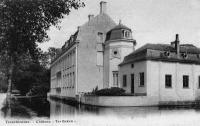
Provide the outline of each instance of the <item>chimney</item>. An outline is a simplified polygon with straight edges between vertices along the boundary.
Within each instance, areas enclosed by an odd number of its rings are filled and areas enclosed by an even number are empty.
[[[77,30],[80,31],[80,26],[79,27],[78,25]]]
[[[91,15],[88,15],[89,22],[93,17],[94,19],[94,15],[90,14]]]
[[[179,39],[179,35],[177,34],[176,34],[175,47],[176,53],[179,58],[180,50]]]
[[[106,7],[107,2],[103,1],[101,1],[100,4],[100,14],[106,13],[107,8]]]

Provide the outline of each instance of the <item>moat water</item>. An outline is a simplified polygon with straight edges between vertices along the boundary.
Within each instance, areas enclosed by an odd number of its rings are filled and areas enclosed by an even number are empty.
[[[126,123],[126,125],[138,124],[145,125],[200,125],[200,109],[196,108],[183,107],[179,108],[175,107],[168,108],[150,107],[100,107],[84,105],[80,105],[72,104],[51,99],[23,99],[15,101],[8,105],[5,100],[5,94],[0,94],[0,98],[1,116],[4,119],[14,119],[18,118],[23,119],[34,119],[51,120],[58,119],[67,121],[71,120],[75,122],[82,122],[83,124],[92,125],[95,123],[97,125],[105,124],[122,125]]]

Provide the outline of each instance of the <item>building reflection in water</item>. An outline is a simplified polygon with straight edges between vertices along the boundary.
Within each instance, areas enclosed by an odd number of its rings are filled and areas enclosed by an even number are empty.
[[[61,117],[62,117],[74,118],[82,116],[88,117],[86,116],[99,117],[108,117],[127,118],[137,118],[160,117],[174,116],[185,115],[200,115],[200,109],[196,108],[192,108],[188,107],[187,108],[181,107],[172,107],[168,108],[164,107],[165,108],[153,107],[101,107],[85,105],[71,105],[67,103],[50,99],[49,101],[50,103],[50,118]]]
[[[61,117],[65,116],[66,117],[74,117],[74,118],[78,116],[101,116],[108,117],[108,116],[124,118],[129,117],[133,118],[136,117],[144,117],[155,114],[159,114],[160,112],[159,108],[157,107],[101,107],[85,105],[71,105],[64,103],[66,102],[57,101],[50,99],[49,98],[50,106],[50,118]]]
[[[180,107],[182,108],[177,108],[173,107],[169,108],[163,107],[165,108],[153,107],[101,107],[85,105],[80,105],[74,104],[67,102],[59,101],[51,99],[46,100],[42,99],[35,99],[33,100],[24,100],[12,101],[10,105],[4,103],[1,107],[1,112],[2,112],[1,116],[5,118],[7,117],[11,117],[16,118],[16,117],[27,118],[43,117],[51,119],[58,118],[72,119],[76,119],[80,117],[97,117],[109,118],[113,117],[123,119],[134,119],[138,118],[147,119],[154,117],[158,118],[162,118],[162,117],[166,118],[174,116],[177,117],[183,115],[190,116],[188,115],[200,116],[200,109],[196,108],[192,108],[188,107],[186,108]]]
[[[50,118],[58,117],[63,116],[67,116],[68,115],[73,116],[72,112],[73,114],[75,110],[75,108],[70,106],[70,105],[65,104],[60,101],[49,100],[50,102]]]

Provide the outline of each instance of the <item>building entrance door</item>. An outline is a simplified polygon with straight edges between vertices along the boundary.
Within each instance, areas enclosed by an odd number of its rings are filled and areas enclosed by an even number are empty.
[[[134,93],[134,74],[131,74],[131,93]]]

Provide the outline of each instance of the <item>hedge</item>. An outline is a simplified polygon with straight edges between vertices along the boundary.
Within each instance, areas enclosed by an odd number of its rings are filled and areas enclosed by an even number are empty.
[[[92,92],[93,95],[102,96],[120,96],[125,95],[125,90],[121,88],[115,87],[110,87],[112,88],[107,88],[99,90],[96,90]]]

